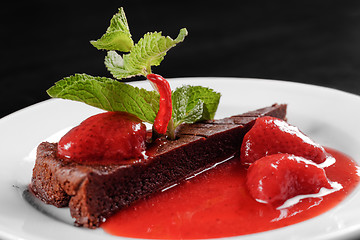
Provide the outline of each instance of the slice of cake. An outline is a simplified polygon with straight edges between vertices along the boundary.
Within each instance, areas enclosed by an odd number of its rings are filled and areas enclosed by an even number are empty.
[[[286,112],[286,105],[275,104],[268,107],[223,119],[207,121],[193,124],[183,125],[178,130],[176,140],[165,140],[158,144],[147,149],[147,157],[142,160],[134,160],[126,162],[101,164],[89,163],[80,163],[58,157],[57,144],[44,142],[39,145],[30,188],[35,195],[46,203],[61,207],[68,206],[76,225],[91,228],[95,228],[120,209],[138,200],[172,185],[234,155],[239,152],[243,137],[253,124],[255,119],[262,116],[272,116],[285,120]]]

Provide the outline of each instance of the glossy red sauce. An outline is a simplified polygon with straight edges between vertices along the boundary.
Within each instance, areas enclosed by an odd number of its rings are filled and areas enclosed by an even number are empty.
[[[163,192],[154,195],[147,199],[139,201],[110,218],[101,227],[107,232],[114,235],[126,237],[157,239],[186,239],[209,238],[228,237],[266,231],[297,223],[314,217],[325,212],[338,204],[355,188],[359,181],[359,177],[356,164],[347,156],[335,150],[327,149],[336,159],[336,163],[324,169],[328,178],[341,184],[343,189],[323,197],[304,199],[297,204],[282,210],[278,210],[270,205],[257,202],[249,194],[245,186],[246,170],[240,163],[239,159],[232,159],[178,185]]]

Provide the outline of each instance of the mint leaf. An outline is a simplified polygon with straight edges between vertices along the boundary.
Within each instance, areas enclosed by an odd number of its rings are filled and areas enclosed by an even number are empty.
[[[210,88],[199,86],[191,86],[191,94],[190,98],[192,102],[194,102],[198,100],[196,99],[201,99],[204,103],[204,111],[201,120],[210,120],[214,118],[216,113],[221,96],[221,94],[217,92]]]
[[[136,116],[141,120],[146,122],[153,123],[159,108],[159,94],[155,91],[149,91],[142,89],[104,77],[95,77],[84,74],[76,74],[73,76],[67,77],[57,82],[54,86],[47,90],[47,93],[52,97],[73,100],[83,102],[89,105],[109,111],[124,111]]]
[[[174,40],[167,36],[167,37],[161,35],[161,32],[154,32],[145,34],[143,38],[141,38],[137,44],[135,44],[130,53],[123,55],[123,57],[114,51],[109,51],[105,59],[105,64],[107,68],[114,77],[118,79],[126,78],[131,77],[137,75],[146,75],[151,72],[151,66],[157,66],[160,64],[167,52],[169,50],[177,44],[184,40],[188,33],[185,27],[180,31],[176,39]]]
[[[99,39],[95,41],[89,41],[93,46],[100,50],[117,50],[123,52],[129,52],[134,45],[129,29],[126,17],[123,8],[119,8],[119,12],[113,16],[110,22],[110,25],[107,30],[105,34]]]
[[[195,105],[189,111],[184,114],[183,118],[180,118],[182,121],[182,122],[191,124],[192,123],[199,121],[202,117],[204,110],[204,103],[200,98]],[[179,117],[178,120],[179,121]]]
[[[192,86],[186,85],[176,89],[172,94],[173,110],[173,115],[174,129],[182,123],[193,123],[197,121],[204,120],[209,120],[214,118],[218,105],[220,100],[221,94],[216,92],[209,88],[198,86]]]
[[[142,72],[137,70],[138,69],[134,69],[124,66],[124,59],[119,54],[114,51],[108,51],[107,55],[105,58],[105,65],[110,73],[112,74],[114,78],[119,79],[128,78],[142,74]]]

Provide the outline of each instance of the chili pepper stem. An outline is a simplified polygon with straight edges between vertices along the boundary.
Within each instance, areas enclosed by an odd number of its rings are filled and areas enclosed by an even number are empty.
[[[173,118],[171,118],[168,124],[167,132],[169,137],[171,140],[175,140],[176,136],[176,131],[175,131]]]

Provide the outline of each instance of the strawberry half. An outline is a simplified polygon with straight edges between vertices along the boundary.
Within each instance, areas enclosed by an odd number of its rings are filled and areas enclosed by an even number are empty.
[[[79,162],[90,161],[113,160],[122,160],[141,157],[142,153],[145,149],[146,127],[139,119],[134,116],[124,112],[107,112],[95,115],[85,120],[79,125],[71,130],[60,139],[58,146],[58,154],[63,157]]]
[[[250,166],[247,173],[246,185],[252,197],[258,201],[275,205],[280,205],[288,199],[298,195],[318,193],[322,187],[331,188],[330,184],[323,169],[319,167],[311,161],[291,154],[274,154],[260,159]]]
[[[327,157],[327,154],[322,146],[316,143],[304,134],[296,127],[293,126],[282,120],[273,117],[265,116],[267,117],[258,118],[251,129],[244,137],[240,152],[240,159],[245,164],[250,164],[263,157],[268,155],[280,153],[287,153],[297,155],[313,161],[317,163],[321,163],[325,161]]]

